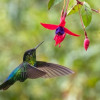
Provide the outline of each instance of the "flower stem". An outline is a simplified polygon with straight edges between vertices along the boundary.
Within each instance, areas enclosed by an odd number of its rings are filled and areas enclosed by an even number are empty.
[[[61,17],[65,16],[64,15],[64,11],[65,5],[65,0],[64,1],[63,7],[61,13]]]
[[[100,13],[100,10],[96,10],[91,8],[91,10],[97,13]],[[83,2],[82,2],[78,0],[76,0],[77,2],[77,4],[83,5]]]
[[[69,3],[69,0],[67,0],[66,10],[65,11],[65,12],[67,16],[67,11]]]
[[[65,8],[65,0],[64,0],[63,9]]]
[[[100,10],[90,9],[93,11],[97,13],[100,13]]]
[[[83,23],[82,17],[80,11],[79,6],[78,4],[79,14],[81,22],[84,32],[85,37],[88,38],[85,28],[85,27]],[[77,1],[78,1],[79,0],[77,0]]]

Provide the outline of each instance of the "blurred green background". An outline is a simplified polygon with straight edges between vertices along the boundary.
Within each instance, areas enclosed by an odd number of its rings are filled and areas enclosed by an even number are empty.
[[[50,79],[41,79],[27,80],[23,83],[17,82],[6,91],[0,91],[0,100],[100,100],[100,14],[93,12],[92,21],[90,25],[86,29],[90,40],[90,44],[89,48],[87,52],[85,51],[83,46],[84,38],[84,34],[79,17],[78,13],[71,15],[66,18],[66,27],[72,31],[73,32],[82,35],[79,37],[75,37],[67,35],[65,39],[61,44],[61,48],[57,47],[54,46],[55,42],[53,39],[54,35],[54,31],[51,31],[44,28],[40,25],[40,22],[56,24],[59,24],[60,18],[60,13],[62,6],[63,2],[56,6],[52,8],[48,11],[47,7],[48,1],[46,0],[0,0],[0,85],[15,67],[16,68],[22,61],[22,58],[25,51],[36,46],[39,43],[44,40],[46,41],[38,48],[37,53],[37,60],[40,60],[55,63],[66,66],[67,67],[75,71],[75,74],[73,75],[61,77]],[[99,9],[100,5],[100,1],[98,0],[86,0],[90,5],[92,8]]]

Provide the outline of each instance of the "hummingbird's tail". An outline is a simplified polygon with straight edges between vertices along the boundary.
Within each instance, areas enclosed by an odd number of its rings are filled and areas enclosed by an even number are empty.
[[[7,90],[10,86],[14,84],[14,82],[9,81],[5,81],[4,83],[0,85],[0,90]]]

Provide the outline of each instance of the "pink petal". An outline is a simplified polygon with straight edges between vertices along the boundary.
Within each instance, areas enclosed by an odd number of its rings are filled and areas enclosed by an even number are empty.
[[[58,26],[59,25],[48,24],[40,23],[41,25],[47,29],[51,30],[55,30]]]
[[[55,46],[59,44],[59,39],[58,35],[55,35],[54,39],[55,41]]]
[[[66,33],[65,33],[61,36],[60,40],[61,38],[61,43],[63,41],[66,35]]]
[[[64,26],[64,31],[68,34],[74,36],[81,36],[72,32],[66,28]]]
[[[63,17],[61,17],[59,26],[64,27],[66,23],[65,20],[65,18]]]
[[[59,48],[60,46],[60,44],[64,39],[66,35],[66,33],[62,34],[64,35],[55,35],[54,39],[55,41],[55,46],[59,44]]]

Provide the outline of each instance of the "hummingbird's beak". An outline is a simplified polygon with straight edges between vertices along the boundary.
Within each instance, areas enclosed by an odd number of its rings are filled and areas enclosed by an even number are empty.
[[[41,43],[37,45],[34,49],[37,49],[44,41],[41,42]]]

